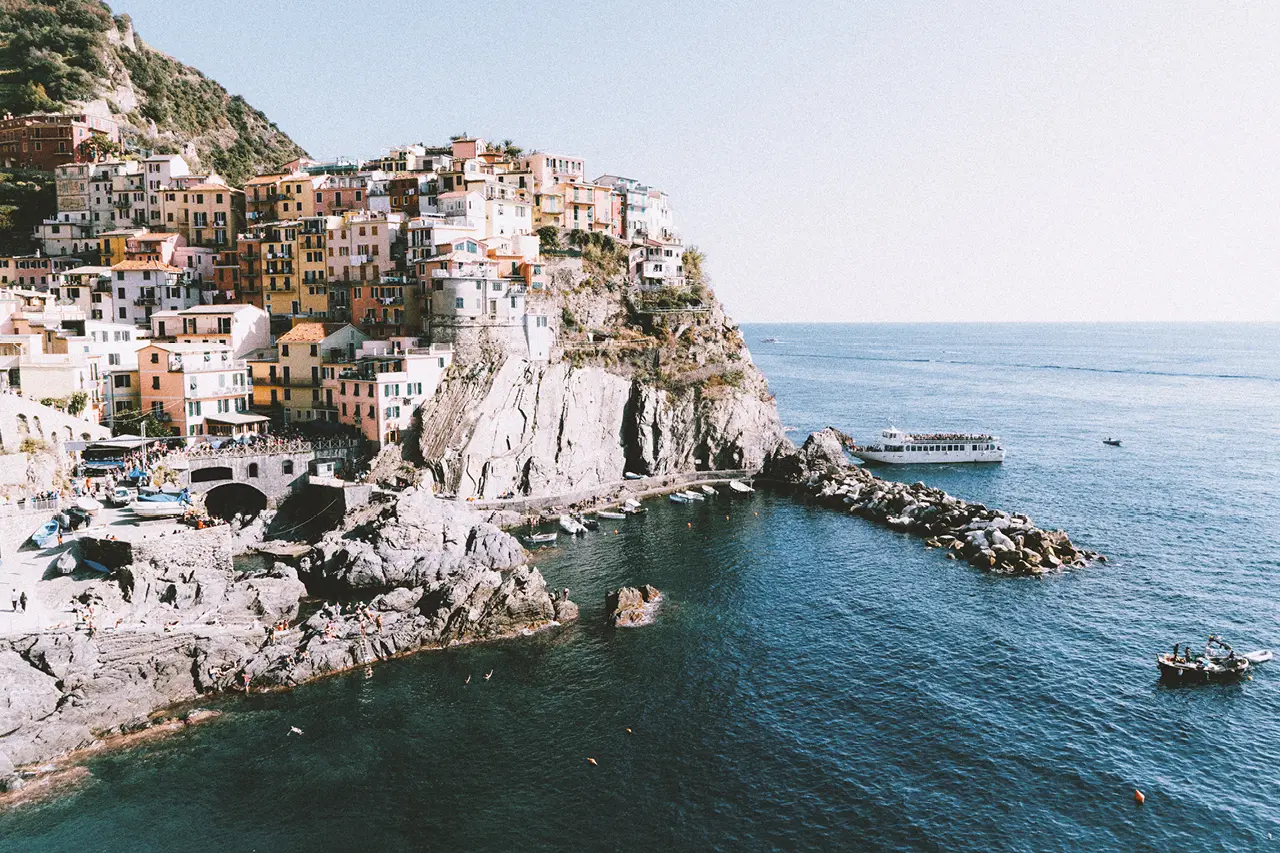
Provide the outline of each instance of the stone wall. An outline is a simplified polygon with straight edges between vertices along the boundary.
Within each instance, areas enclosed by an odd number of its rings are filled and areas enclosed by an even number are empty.
[[[23,439],[28,437],[54,443],[105,438],[110,436],[110,429],[13,394],[0,394],[0,445],[11,451],[18,450]]]

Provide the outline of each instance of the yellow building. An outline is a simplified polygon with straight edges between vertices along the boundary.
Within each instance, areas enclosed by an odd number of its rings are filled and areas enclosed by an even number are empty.
[[[329,294],[326,273],[327,216],[313,216],[302,221],[296,252],[296,267],[300,282],[299,287],[301,314],[323,319],[329,315]]]
[[[243,226],[245,205],[243,191],[223,184],[211,183],[200,183],[184,188],[165,188],[161,193],[162,220],[165,227],[183,235],[188,245],[221,250],[234,247],[237,234]]]
[[[324,180],[324,176],[312,176],[304,174],[294,174],[284,178],[279,182],[277,212],[281,219],[301,219],[317,215],[316,200],[316,191]]]
[[[99,242],[99,265],[108,267],[113,266],[126,260],[128,256],[128,242],[148,233],[147,228],[127,228],[103,232],[98,238]]]

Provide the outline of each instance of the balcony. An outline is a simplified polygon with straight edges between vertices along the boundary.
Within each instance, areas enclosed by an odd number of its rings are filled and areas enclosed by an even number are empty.
[[[133,300],[133,304],[136,306],[154,306],[159,304],[159,298],[154,296],[142,296]]]
[[[170,359],[168,369],[172,372],[182,372],[186,373],[199,372],[210,372],[234,370],[242,370],[247,366],[244,359],[217,358],[196,355]],[[226,389],[227,394],[238,393],[231,389]]]

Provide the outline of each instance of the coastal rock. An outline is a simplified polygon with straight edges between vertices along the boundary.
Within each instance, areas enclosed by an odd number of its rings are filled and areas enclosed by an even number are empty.
[[[5,741],[25,725],[49,717],[56,709],[61,696],[55,677],[34,667],[17,652],[11,649],[0,651],[0,684],[5,688],[0,693],[0,750],[6,746]]]
[[[607,617],[614,627],[637,627],[649,624],[653,621],[656,609],[662,598],[661,593],[656,588],[646,584],[640,588],[623,587],[606,595],[605,606]]]
[[[1105,561],[1101,554],[1076,548],[1064,532],[1037,529],[1028,517],[962,501],[921,482],[909,485],[881,480],[863,467],[840,463],[836,451],[843,455],[841,434],[830,429],[810,437],[800,449],[781,449],[770,456],[761,482],[799,491],[819,503],[839,509],[896,530],[922,537],[930,547],[946,547],[948,559],[958,555],[975,567],[1003,574],[1036,575],[1068,565],[1083,565],[1092,560]]]

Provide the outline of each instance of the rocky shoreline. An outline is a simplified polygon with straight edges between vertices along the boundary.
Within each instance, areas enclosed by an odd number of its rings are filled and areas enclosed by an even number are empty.
[[[949,559],[965,559],[970,565],[993,573],[1012,575],[1038,575],[1107,560],[1104,555],[1076,546],[1063,530],[1047,531],[1037,528],[1026,515],[1008,512],[965,501],[919,482],[910,485],[881,479],[863,467],[849,464],[844,451],[845,437],[831,427],[810,436],[800,449],[776,452],[766,463],[763,480],[825,506],[853,514],[891,529],[921,537],[930,547],[945,548]]]
[[[0,639],[0,789],[13,793],[30,784],[56,791],[61,786],[40,781],[51,772],[67,776],[67,765],[52,761],[109,743],[129,743],[119,737],[173,724],[171,708],[225,692],[284,688],[414,651],[520,636],[576,620],[579,608],[564,594],[554,596],[518,541],[466,507],[411,488],[351,513],[341,529],[330,531],[295,567],[277,562],[264,571],[238,573],[231,561],[233,534],[224,526],[131,548],[115,540],[83,540],[101,558],[114,551],[114,575],[85,584],[75,599],[90,615],[82,624]],[[300,619],[302,604],[318,596],[327,600],[314,613]]]

